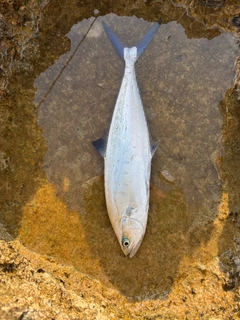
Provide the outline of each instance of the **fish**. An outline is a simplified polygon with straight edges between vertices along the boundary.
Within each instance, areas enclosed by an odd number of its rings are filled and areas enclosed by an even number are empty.
[[[104,157],[104,174],[105,196],[107,209],[110,221],[122,250],[125,255],[131,258],[135,255],[141,244],[145,234],[148,218],[150,186],[151,162],[153,156],[160,142],[153,142],[149,130],[136,78],[135,67],[135,63],[151,40],[161,24],[161,19],[151,27],[137,46],[130,47],[125,47],[117,36],[103,20],[102,25],[107,36],[120,56],[125,62],[125,68],[123,77],[113,114],[108,134],[92,142],[93,146]]]

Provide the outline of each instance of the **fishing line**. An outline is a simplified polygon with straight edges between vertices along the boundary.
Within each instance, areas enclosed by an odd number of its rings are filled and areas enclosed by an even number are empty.
[[[173,24],[160,41],[160,43],[166,38],[167,38],[172,30],[173,29],[174,29],[176,25],[184,15],[187,12],[194,2],[194,0],[192,0],[190,4],[186,8],[180,16]],[[140,63],[149,55],[152,53],[155,48],[159,43],[158,41],[152,48],[145,53],[145,51],[143,54],[137,61],[135,65],[135,69],[137,69],[138,68]],[[107,97],[114,91],[113,89],[109,91],[99,100],[99,99],[95,102],[94,102],[89,106],[93,106],[104,101],[106,97]],[[171,1],[175,7],[180,7],[180,5],[174,4],[175,3],[171,0]],[[120,79],[122,76],[118,78]]]
[[[194,2],[196,0],[192,0],[190,4],[186,8],[183,12],[178,19],[178,20],[175,21],[171,27],[166,33],[160,41],[160,43],[164,41],[169,35],[172,30],[173,29],[177,26],[176,25],[184,15],[190,8]],[[139,58],[136,63],[136,68],[138,68],[139,63],[140,63],[149,55],[150,55],[155,48],[159,43],[158,41],[154,46]],[[180,7],[180,5],[174,4],[175,3],[171,0],[172,4],[176,7]]]
[[[166,33],[160,41],[161,42],[166,38],[167,38],[170,33],[175,27],[176,25],[193,4],[194,0],[191,1],[191,2],[183,12],[180,16],[177,21],[175,21],[173,25],[171,27]],[[150,54],[152,53],[155,48],[159,43],[158,41],[154,46],[139,58],[136,63],[136,69],[138,68],[139,64],[140,63]],[[109,91],[101,98],[101,99],[97,101],[92,103],[90,106],[92,106],[103,101],[104,101],[104,99],[114,91],[113,89]],[[175,7],[179,5],[174,4],[172,0],[171,1]],[[120,77],[119,78],[120,80]]]
[[[48,96],[65,70],[72,60],[80,46],[83,42],[92,28],[94,24],[97,19],[97,17],[96,16],[86,32],[83,37],[78,44],[74,51],[53,82],[46,93],[45,94],[43,98],[36,107],[38,110]],[[191,2],[183,12],[178,19],[171,27],[166,33],[160,41],[161,42],[166,38],[167,38],[172,30],[180,20],[193,4],[194,0],[191,1]],[[139,58],[136,63],[136,69],[138,68],[139,64],[140,63],[146,59],[146,57],[152,53],[155,48],[159,43],[158,41],[154,46]],[[92,106],[105,100],[105,99],[108,95],[114,91],[115,90],[109,90],[99,101],[99,99],[95,102],[89,105]],[[181,6],[176,4],[171,0],[171,1],[175,7],[176,6],[180,7]]]
[[[48,96],[52,90],[59,79],[63,73],[63,72],[70,63],[80,46],[83,42],[87,36],[94,24],[97,18],[95,17],[93,21],[89,27],[87,31],[84,35],[82,39],[80,41],[70,57],[59,73],[58,75],[53,82],[46,93],[43,98],[39,103],[36,108],[39,109],[40,107]]]

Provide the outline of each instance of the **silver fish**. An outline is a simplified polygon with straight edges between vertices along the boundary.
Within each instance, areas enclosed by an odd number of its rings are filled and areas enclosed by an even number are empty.
[[[149,133],[148,127],[136,79],[135,68],[135,63],[146,47],[158,29],[160,22],[154,25],[144,37],[137,47],[128,48],[123,46],[121,42],[105,22],[102,22],[105,32],[119,54],[125,61],[125,69],[123,78],[114,110],[109,132],[107,138],[101,138],[93,142],[94,146],[104,158],[104,166],[105,196],[108,213],[111,223],[124,254],[133,257],[139,248],[145,234],[148,216],[151,161],[153,155],[157,148],[158,143],[153,143]]]

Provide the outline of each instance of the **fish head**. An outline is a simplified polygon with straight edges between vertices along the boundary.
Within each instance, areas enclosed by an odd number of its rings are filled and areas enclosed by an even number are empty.
[[[136,218],[127,216],[123,216],[121,220],[121,239],[119,239],[119,240],[122,250],[127,257],[128,254],[130,258],[134,256],[138,250],[140,246],[144,236],[145,231],[144,230],[142,223],[138,220]]]

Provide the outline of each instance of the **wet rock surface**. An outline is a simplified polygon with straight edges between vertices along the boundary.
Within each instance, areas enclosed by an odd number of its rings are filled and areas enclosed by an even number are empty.
[[[240,266],[240,240],[239,217],[240,213],[239,128],[240,115],[239,92],[239,63],[236,63],[236,76],[233,86],[228,90],[219,106],[222,118],[221,131],[223,138],[213,156],[213,164],[221,181],[220,199],[216,199],[211,215],[202,216],[192,221],[189,217],[183,192],[177,185],[163,191],[152,185],[148,233],[137,258],[130,260],[122,256],[107,216],[104,200],[102,177],[96,178],[79,186],[86,208],[85,213],[79,213],[76,207],[69,210],[63,195],[59,193],[59,187],[50,183],[44,169],[44,161],[47,145],[37,121],[38,113],[33,101],[35,93],[34,80],[72,47],[66,35],[74,24],[84,19],[109,13],[139,17],[151,21],[157,21],[162,15],[164,23],[179,19],[187,5],[191,4],[187,15],[183,15],[180,21],[189,38],[203,36],[210,40],[220,33],[214,26],[238,36],[240,7],[236,1],[175,1],[176,7],[169,1],[122,1],[114,2],[48,1],[4,1],[0,5],[1,62],[0,71],[1,108],[0,113],[1,134],[0,169],[1,180],[0,219],[0,276],[0,319],[194,319],[238,319],[240,315],[240,293],[239,288]],[[69,181],[64,179],[63,190],[69,190]],[[59,156],[65,153],[61,148]],[[185,56],[179,56],[181,62]]]

